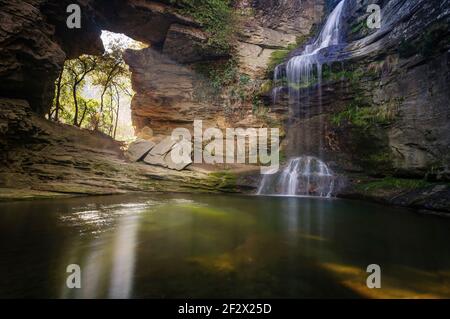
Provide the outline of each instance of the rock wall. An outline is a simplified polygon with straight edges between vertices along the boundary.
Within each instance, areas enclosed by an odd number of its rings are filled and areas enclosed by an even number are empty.
[[[102,52],[103,48],[100,39],[100,29],[92,21],[93,12],[89,1],[83,1],[79,2],[84,13],[82,21],[83,26],[81,30],[76,29],[70,30],[65,26],[66,8],[68,4],[75,1],[17,0],[0,0],[0,96],[14,98],[23,98],[29,101],[34,111],[40,114],[44,114],[50,106],[54,92],[54,83],[60,68],[67,56],[76,56],[82,53],[97,54]]]
[[[169,134],[174,127],[185,127],[191,129],[194,119],[203,120],[205,126],[222,128],[229,127],[258,127],[267,123],[254,114],[251,98],[256,95],[264,81],[272,53],[296,43],[297,39],[310,33],[314,25],[318,24],[322,18],[324,9],[323,1],[302,1],[271,3],[264,1],[242,1],[235,2],[236,33],[232,50],[229,55],[221,56],[210,50],[195,50],[199,43],[205,43],[207,35],[197,28],[184,24],[172,24],[168,31],[165,41],[157,48],[152,47],[141,51],[128,51],[125,56],[132,72],[133,89],[137,92],[132,102],[133,123],[138,131],[146,127],[151,128],[155,134]],[[207,73],[230,62],[236,62],[240,77],[248,77],[250,83],[246,84],[237,83],[238,90],[245,91],[248,100],[236,98],[235,90],[226,86],[212,89]]]
[[[243,0],[238,2],[237,7],[242,17],[241,23],[238,28],[239,31],[237,47],[237,54],[240,60],[241,70],[245,73],[257,78],[260,78],[266,74],[268,63],[273,52],[277,50],[286,48],[290,45],[294,44],[300,39],[310,34],[314,27],[318,25],[323,18],[325,9],[324,1],[304,0],[281,1],[265,0],[257,0],[253,1]]]
[[[0,0],[0,96],[5,98],[0,109],[1,123],[2,170],[0,184],[5,187],[33,185],[38,190],[51,191],[75,179],[71,193],[93,176],[82,172],[95,171],[97,186],[90,185],[80,193],[98,192],[107,193],[111,189],[120,189],[118,176],[125,173],[112,164],[107,168],[111,175],[96,167],[111,156],[122,166],[121,150],[111,144],[113,151],[95,155],[96,151],[80,152],[76,160],[67,157],[84,147],[65,134],[65,130],[46,122],[42,117],[49,109],[53,95],[54,81],[65,59],[83,54],[100,54],[103,50],[99,36],[102,29],[124,33],[151,46],[145,50],[127,52],[125,57],[133,73],[133,86],[136,92],[132,105],[133,121],[138,130],[151,128],[156,135],[167,135],[175,127],[192,127],[193,119],[202,119],[207,127],[278,125],[280,119],[288,120],[308,134],[307,140],[292,131],[285,142],[289,153],[297,152],[310,153],[320,145],[324,146],[323,156],[335,169],[351,176],[393,176],[413,178],[427,178],[433,181],[449,181],[449,89],[449,0],[428,0],[349,0],[347,9],[348,45],[339,55],[339,61],[325,67],[322,87],[313,86],[300,92],[301,98],[307,101],[308,117],[301,116],[302,110],[290,111],[285,99],[265,110],[264,119],[255,112],[251,99],[257,96],[268,80],[268,68],[274,53],[300,42],[320,25],[324,15],[337,1],[294,0],[290,1],[272,0],[234,1],[237,15],[237,31],[231,55],[218,52],[208,45],[208,35],[201,24],[182,14],[168,1],[120,0],[78,0],[83,12],[82,30],[68,30],[65,24],[67,0]],[[197,69],[202,63],[210,70],[229,61],[236,63],[238,74],[246,79],[247,84],[237,83],[246,99],[236,98],[235,87],[225,87],[211,91],[210,79]],[[372,31],[365,26],[366,8],[369,3],[379,3],[383,9],[382,29]],[[77,139],[91,139],[86,133],[69,129]],[[269,101],[270,97],[261,92],[260,97]],[[126,189],[138,189],[132,182]],[[162,172],[155,172],[145,175],[154,177]],[[55,177],[58,168],[64,172]]]
[[[181,57],[188,60],[190,56],[203,57],[195,44],[203,44],[207,39],[199,24],[188,17],[180,15],[175,7],[168,2],[137,0],[77,0],[0,0],[0,59],[0,96],[25,99],[29,102],[33,110],[39,114],[45,114],[50,107],[54,92],[54,83],[60,69],[66,58],[72,58],[84,54],[101,54],[103,50],[100,35],[102,30],[124,33],[137,40],[144,42],[160,51],[164,43],[167,48],[180,44],[185,45],[181,51],[167,50],[164,53],[175,60]],[[66,23],[67,16],[66,7],[73,2],[81,6],[81,29],[68,29]],[[211,56],[215,52],[210,52],[206,46],[205,51]],[[171,52],[179,55],[171,57]],[[190,48],[191,52],[185,49]]]
[[[363,1],[349,0],[347,7],[348,46],[338,54],[337,62],[324,66],[323,86],[314,85],[301,91],[300,98],[305,104],[304,108],[310,110],[307,117],[294,115],[294,129],[289,141],[290,152],[314,152],[319,144],[325,147],[323,157],[334,164],[334,168],[349,174],[380,176],[393,175],[398,177],[417,178],[426,177],[430,180],[449,181],[450,127],[447,122],[450,116],[449,73],[449,32],[450,10],[449,1],[432,0],[428,1],[417,0]],[[366,28],[366,8],[369,3],[378,3],[382,9],[382,26],[380,30]],[[281,107],[288,111],[286,100],[280,101]],[[309,135],[305,138],[299,135],[305,132]],[[299,146],[295,141],[302,141]]]
[[[0,144],[1,148],[0,169],[0,180],[1,194],[5,194],[4,189],[29,189],[40,192],[54,192],[76,194],[105,194],[136,190],[209,191],[224,190],[233,191],[236,182],[230,183],[228,176],[217,176],[195,171],[181,173],[141,164],[127,164],[122,156],[121,146],[104,136],[71,127],[50,122],[43,117],[49,110],[53,96],[55,79],[66,58],[71,58],[84,54],[101,54],[103,49],[100,39],[100,30],[105,29],[126,34],[150,45],[151,49],[142,52],[129,54],[130,64],[134,66],[137,60],[143,62],[139,67],[153,68],[157,72],[164,71],[175,76],[171,84],[161,77],[161,82],[155,81],[159,77],[152,77],[148,87],[135,86],[138,93],[134,104],[141,99],[151,103],[168,102],[176,116],[183,112],[188,113],[190,108],[215,119],[211,105],[198,105],[193,102],[189,90],[189,72],[181,65],[207,59],[217,59],[223,56],[208,46],[208,38],[201,25],[190,18],[179,14],[179,10],[170,1],[118,0],[90,0],[68,1],[53,0],[5,1],[0,1],[0,106]],[[69,30],[66,26],[66,6],[71,3],[79,3],[82,13],[82,29]],[[154,121],[161,130],[171,120],[157,121],[165,116],[162,108],[148,110],[146,121]],[[141,75],[145,78],[147,74],[136,72],[134,80]],[[168,92],[166,85],[173,86]],[[152,53],[146,58],[147,51]]]

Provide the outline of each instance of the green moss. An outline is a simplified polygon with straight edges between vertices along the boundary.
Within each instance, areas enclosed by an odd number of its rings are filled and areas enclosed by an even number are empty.
[[[268,65],[268,69],[269,71],[273,71],[276,66],[284,62],[284,61],[291,51],[295,49],[297,46],[296,42],[292,44],[288,45],[286,48],[273,51],[270,57]]]
[[[354,126],[361,128],[367,128],[374,125],[389,125],[396,119],[398,108],[389,104],[384,104],[378,107],[374,107],[364,103],[364,99],[356,99],[348,105],[344,111],[337,113],[332,116],[331,121],[334,125],[339,126],[346,122]]]
[[[201,62],[194,65],[194,68],[196,72],[205,76],[212,87],[219,90],[224,86],[229,85],[236,80],[238,73],[237,65],[236,61],[232,60],[228,60],[220,63]]]
[[[236,190],[237,180],[237,176],[234,174],[230,172],[226,171],[218,171],[220,172],[215,172],[208,174],[208,182],[218,189],[223,190],[234,191]]]
[[[232,59],[224,61],[211,63],[212,62],[204,62],[198,63],[193,66],[194,70],[199,74],[204,76],[204,81],[197,81],[197,87],[194,93],[195,97],[199,100],[208,99],[214,99],[221,95],[224,88],[229,87],[233,90],[234,88],[234,94],[245,93],[244,86],[240,84],[251,80],[247,77],[239,73],[236,61]]]
[[[367,26],[367,21],[364,19],[359,22],[354,23],[350,28],[351,30],[349,31],[353,34],[359,34],[366,35],[369,30],[369,28]]]
[[[262,95],[267,94],[271,92],[272,88],[273,85],[272,80],[266,80],[260,85],[259,94],[260,95]]]
[[[291,43],[286,47],[285,48],[276,50],[271,54],[268,65],[268,72],[272,72],[276,66],[284,62],[288,55],[295,49],[301,46],[311,37],[312,33],[313,32],[309,33],[311,34],[298,36],[295,43]]]
[[[381,190],[410,190],[417,189],[432,185],[432,184],[424,180],[410,179],[404,179],[391,177],[387,177],[382,179],[373,181],[365,182],[355,186],[357,190],[369,193],[375,192]]]
[[[390,152],[386,151],[380,151],[380,152],[373,154],[369,155],[366,160],[366,164],[367,163],[369,167],[378,168],[376,169],[381,170],[389,168],[392,166],[392,155]]]
[[[235,30],[235,21],[233,9],[229,0],[169,0],[171,4],[178,6],[180,13],[190,16],[202,24],[209,35],[208,44],[220,52],[229,52],[231,48],[231,40]]]

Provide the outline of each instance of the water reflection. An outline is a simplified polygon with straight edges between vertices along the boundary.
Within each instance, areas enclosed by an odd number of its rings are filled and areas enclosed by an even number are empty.
[[[112,205],[99,205],[96,210],[78,211],[68,215],[63,215],[60,219],[65,223],[69,223],[73,227],[82,228],[80,234],[89,238],[85,250],[77,250],[78,256],[71,255],[74,264],[79,264],[82,270],[82,289],[70,289],[63,285],[61,298],[81,298],[86,299],[106,297],[116,299],[130,298],[133,286],[133,280],[135,269],[136,245],[140,214],[150,207],[152,202],[145,203]]]
[[[450,256],[446,244],[450,239],[450,220],[418,215],[411,212],[358,202],[305,198],[186,195],[173,196],[161,195],[132,195],[24,203],[0,203],[0,272],[8,275],[0,277],[0,297],[116,298],[173,297],[183,298],[228,297],[241,298],[298,297],[450,297]],[[380,263],[383,274],[383,289],[369,291],[365,285],[367,264]],[[82,272],[82,289],[68,289],[66,285],[68,264],[80,264]]]
[[[119,224],[114,245],[114,250],[113,263],[109,293],[109,298],[129,298],[132,289],[135,260],[135,249],[136,241],[139,219],[139,215],[135,215],[128,218],[122,218]]]

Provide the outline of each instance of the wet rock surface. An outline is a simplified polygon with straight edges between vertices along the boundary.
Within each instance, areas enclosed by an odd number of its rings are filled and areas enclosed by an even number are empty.
[[[348,43],[336,57],[336,61],[323,65],[322,84],[319,88],[316,82],[299,91],[300,106],[297,110],[289,112],[287,90],[281,91],[278,105],[272,107],[280,112],[284,107],[286,120],[291,127],[287,137],[288,152],[319,155],[332,164],[333,169],[349,174],[357,172],[373,176],[393,175],[398,177],[448,181],[448,168],[450,164],[450,127],[447,120],[450,116],[449,69],[449,36],[450,10],[448,1],[396,0],[375,2],[382,6],[382,29],[367,29],[366,22],[368,15],[365,11],[370,1],[347,0],[346,22]],[[317,145],[323,145],[322,154],[317,154]]]

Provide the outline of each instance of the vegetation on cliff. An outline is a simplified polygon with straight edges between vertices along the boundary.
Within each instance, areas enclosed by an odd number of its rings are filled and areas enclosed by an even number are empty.
[[[205,31],[209,34],[208,45],[211,46],[218,51],[225,53],[229,52],[231,48],[231,42],[234,32],[234,18],[232,6],[229,0],[169,0],[171,4],[177,5],[180,9],[180,13],[190,16],[203,25]]]

